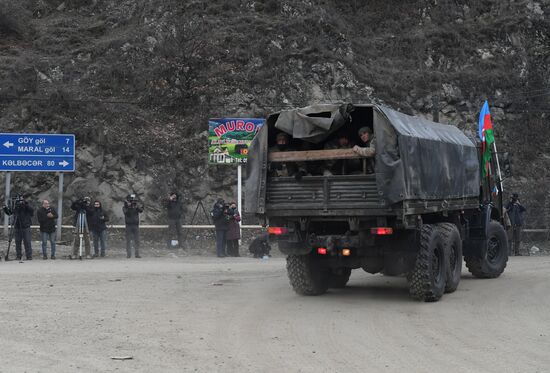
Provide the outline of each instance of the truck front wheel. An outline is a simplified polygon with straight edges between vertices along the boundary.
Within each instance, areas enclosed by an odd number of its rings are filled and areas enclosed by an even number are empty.
[[[325,293],[329,287],[330,270],[322,266],[318,259],[311,254],[306,255],[289,255],[287,258],[287,271],[290,283],[295,292],[301,295],[320,295]]]
[[[444,292],[446,283],[447,257],[443,237],[439,229],[432,225],[426,224],[421,228],[418,252],[414,268],[408,277],[410,295],[415,299],[427,302],[440,300]]]
[[[487,240],[485,254],[478,256],[467,256],[464,258],[468,269],[475,277],[482,278],[495,278],[500,276],[503,272],[507,264],[508,258],[508,244],[506,232],[501,224],[496,221],[490,221],[487,232]]]

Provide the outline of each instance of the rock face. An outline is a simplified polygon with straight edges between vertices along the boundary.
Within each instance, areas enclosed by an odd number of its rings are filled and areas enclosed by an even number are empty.
[[[506,191],[519,191],[530,211],[529,224],[545,227],[550,220],[550,196],[546,188],[550,158],[548,115],[550,111],[550,5],[548,1],[474,1],[426,0],[399,2],[361,2],[293,0],[222,1],[70,0],[0,0],[0,130],[7,132],[76,133],[77,143],[77,173],[66,176],[66,210],[70,199],[86,194],[101,200],[117,221],[121,221],[121,202],[129,192],[136,192],[146,204],[145,222],[162,222],[161,199],[171,190],[179,191],[187,202],[187,212],[191,215],[198,200],[203,200],[208,209],[216,196],[235,199],[236,169],[206,165],[206,129],[208,117],[229,116],[259,116],[288,107],[341,100],[382,103],[404,112],[431,118],[435,102],[439,109],[440,121],[476,133],[478,112],[484,99],[490,100],[498,148],[512,152],[514,177],[506,181]],[[56,199],[57,184],[54,174],[15,174],[14,189],[31,192],[34,199]]]

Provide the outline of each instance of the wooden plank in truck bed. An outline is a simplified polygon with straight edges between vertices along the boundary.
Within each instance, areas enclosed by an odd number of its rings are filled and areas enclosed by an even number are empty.
[[[358,159],[364,158],[350,148],[348,149],[338,149],[322,150],[300,151],[271,152],[268,155],[268,162],[286,162],[307,161],[328,160],[351,159],[357,158]]]

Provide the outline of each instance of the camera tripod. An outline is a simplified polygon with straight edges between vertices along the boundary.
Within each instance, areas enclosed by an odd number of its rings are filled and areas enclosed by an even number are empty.
[[[11,214],[10,219],[8,237],[8,244],[7,251],[4,257],[4,261],[9,261],[9,254],[11,246],[11,244],[14,238],[15,232],[15,227],[18,221],[18,217],[12,209],[9,210],[12,211],[12,216]]]
[[[89,255],[90,248],[89,235],[89,231],[86,216],[86,210],[82,210],[78,212],[77,220],[74,232],[73,249],[73,255],[75,255],[74,249],[76,244],[77,235],[79,239],[79,243],[78,258],[82,261],[83,248],[83,244],[85,244],[87,249],[87,255]]]

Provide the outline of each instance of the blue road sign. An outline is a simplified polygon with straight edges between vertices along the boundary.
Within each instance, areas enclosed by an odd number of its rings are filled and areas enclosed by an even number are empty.
[[[63,134],[28,134],[0,133],[0,171],[39,171],[62,172],[73,172],[75,169],[75,136]]]

